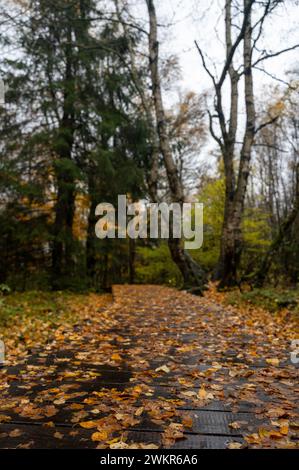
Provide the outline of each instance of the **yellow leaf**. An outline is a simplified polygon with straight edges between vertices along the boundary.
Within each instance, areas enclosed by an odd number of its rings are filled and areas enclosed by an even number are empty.
[[[92,429],[97,427],[98,423],[93,421],[85,421],[87,422],[83,422],[79,423],[82,428],[87,429]]]
[[[281,432],[275,431],[269,431],[268,435],[269,435],[270,438],[275,439],[279,439],[283,438],[283,436]]]
[[[9,434],[9,436],[14,438],[17,437],[21,436],[22,434],[22,432],[18,429],[16,429],[12,431]]]
[[[196,393],[192,391],[188,391],[184,392],[181,392],[181,394],[187,397],[192,397],[196,396]]]
[[[280,428],[280,433],[283,435],[288,435],[289,430],[289,426],[287,425],[282,425]]]
[[[229,424],[229,427],[233,429],[240,429],[241,427],[239,423],[237,422],[233,422]]]
[[[122,360],[121,356],[117,353],[115,353],[111,356],[111,360],[116,361],[120,361]]]
[[[271,359],[266,359],[266,362],[271,365],[275,366],[279,366],[280,362],[279,359],[275,358]]]
[[[123,442],[117,442],[115,443],[114,443],[110,445],[110,449],[116,449],[114,450],[123,449],[128,449],[129,445]]]
[[[191,416],[185,416],[182,421],[182,424],[185,426],[183,427],[192,428],[193,424],[193,420]]]
[[[46,428],[51,428],[55,427],[55,426],[54,422],[47,422],[42,425],[42,426]]]
[[[258,434],[256,433],[253,434],[245,436],[245,440],[249,443],[252,444],[256,444],[260,443],[260,439]]]
[[[258,432],[260,437],[263,438],[267,438],[269,436],[269,432],[268,430],[263,428],[259,428]]]
[[[268,410],[266,414],[271,418],[281,418],[286,415],[286,411],[281,408],[272,408]]]
[[[238,442],[231,442],[228,444],[228,448],[231,449],[240,449],[242,448],[242,444]]]
[[[198,393],[198,398],[203,400],[207,398],[207,393],[205,389],[203,388],[201,388]]]
[[[72,404],[69,408],[73,410],[80,410],[84,408],[83,405],[74,403],[75,404]]]
[[[156,372],[163,372],[167,374],[171,371],[170,370],[167,366],[168,365],[164,365],[156,369]]]
[[[159,446],[158,446],[154,444],[140,444],[141,449],[159,449]]]
[[[56,405],[60,405],[65,404],[65,399],[61,398],[60,399],[54,400],[54,404]]]
[[[108,437],[108,435],[106,431],[102,431],[100,432],[96,432],[92,434],[92,441],[97,442],[106,441]]]
[[[115,416],[115,418],[119,421],[120,421],[124,420],[126,416],[123,414],[117,413]]]
[[[135,413],[135,416],[139,417],[140,416],[141,416],[144,410],[144,407],[141,407],[137,409]]]
[[[0,415],[0,423],[3,422],[1,423],[5,422],[3,423],[10,421],[11,419],[11,417],[4,415]]]

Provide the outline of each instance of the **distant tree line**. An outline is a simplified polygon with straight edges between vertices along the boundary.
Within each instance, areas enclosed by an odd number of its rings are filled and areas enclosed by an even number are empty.
[[[262,65],[274,53],[258,52],[266,21],[280,4],[276,1],[224,1],[226,54],[219,77],[212,73],[200,44],[196,44],[204,68],[211,80],[213,90],[210,95],[182,92],[177,103],[170,109],[164,103],[164,90],[179,80],[179,67],[176,57],[164,57],[159,47],[159,24],[154,0],[143,0],[146,21],[141,21],[128,0],[112,0],[109,5],[99,0],[30,0],[3,7],[0,17],[0,41],[3,53],[0,62],[0,73],[7,86],[4,106],[0,106],[0,283],[20,289],[39,287],[58,289],[73,288],[108,289],[112,283],[131,282],[159,282],[177,285],[202,294],[210,276],[218,281],[221,288],[247,282],[260,286],[273,277],[297,284],[299,275],[298,230],[299,191],[298,158],[298,72],[294,70],[289,84],[272,89],[268,110],[260,109],[254,89],[254,69]],[[117,205],[117,196],[124,193],[133,202],[143,199],[152,202],[168,201],[182,204],[192,196],[205,204],[205,244],[200,252],[185,252],[182,240],[171,237],[167,243],[148,240],[98,240],[95,235],[96,207],[101,201]],[[216,164],[201,166],[198,158],[209,134],[217,142]],[[243,138],[239,143],[241,121],[239,112],[244,99],[246,117]],[[228,116],[223,101],[224,87],[228,82],[231,90]]]

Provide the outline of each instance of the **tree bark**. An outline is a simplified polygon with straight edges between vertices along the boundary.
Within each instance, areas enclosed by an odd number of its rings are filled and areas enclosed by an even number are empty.
[[[220,257],[215,278],[220,281],[219,288],[231,287],[238,283],[237,275],[243,247],[242,226],[242,221],[244,210],[244,203],[250,170],[250,165],[252,146],[254,142],[256,116],[255,111],[252,66],[252,51],[251,0],[244,0],[244,13],[246,17],[244,26],[243,49],[244,78],[245,86],[246,126],[239,162],[238,177],[236,182],[234,164],[236,135],[238,126],[238,107],[239,97],[238,92],[239,74],[235,71],[231,60],[228,69],[231,86],[231,105],[229,127],[227,132],[225,121],[222,125],[223,144],[222,149],[226,180],[225,210],[221,244]],[[231,55],[232,47],[231,29],[232,23],[231,0],[226,0],[226,31],[227,61]],[[221,89],[216,85],[218,96],[218,112],[220,124],[224,121],[222,117]]]
[[[95,196],[96,192],[96,187],[95,176],[93,173],[93,168],[90,169],[88,180],[88,192],[90,196],[90,208],[88,218],[87,234],[86,247],[86,267],[87,275],[90,280],[92,285],[95,286],[96,284],[96,240],[95,227],[97,220],[95,215],[96,209],[98,202],[99,202]]]
[[[255,276],[255,287],[263,287],[275,257],[282,243],[292,227],[296,220],[298,216],[299,212],[299,164],[297,164],[296,169],[296,191],[294,205],[293,209],[289,215],[282,224],[277,235],[263,259],[259,269]]]
[[[159,138],[160,148],[167,174],[168,181],[172,199],[173,202],[178,203],[182,206],[184,202],[184,193],[182,183],[180,180],[177,168],[173,157],[167,129],[166,118],[162,96],[161,83],[159,69],[159,49],[157,19],[155,7],[153,0],[146,0],[148,11],[150,24],[149,43],[150,68],[153,98],[154,99],[157,129]],[[182,247],[180,239],[175,239],[170,236],[169,243],[169,247],[172,258],[180,270],[183,277],[185,289],[194,287],[198,288],[199,292],[202,292],[205,286],[205,274],[201,268]],[[172,232],[170,226],[170,233]]]
[[[157,132],[157,128],[155,123],[153,98],[146,93],[145,88],[137,68],[134,48],[130,32],[126,23],[122,17],[119,0],[114,0],[114,1],[119,22],[121,23],[128,42],[128,46],[130,55],[130,62],[129,69],[132,81],[140,98],[143,110],[145,114],[149,132],[150,144],[150,160],[149,171],[147,171],[146,177],[148,188],[148,190],[152,203],[158,203],[158,181],[160,148],[159,139]],[[127,11],[127,6],[125,2],[122,6],[124,11]]]
[[[74,140],[74,121],[75,117],[74,104],[74,93],[75,89],[73,63],[71,46],[72,42],[72,34],[70,28],[68,34],[69,44],[66,50],[66,64],[63,115],[60,124],[57,137],[58,146],[55,141],[55,146],[58,157],[56,169],[57,196],[55,208],[55,217],[53,231],[52,270],[52,282],[53,288],[61,288],[60,282],[62,276],[71,276],[73,265],[73,224],[75,208],[75,182],[73,172],[68,162],[72,163],[72,152]]]

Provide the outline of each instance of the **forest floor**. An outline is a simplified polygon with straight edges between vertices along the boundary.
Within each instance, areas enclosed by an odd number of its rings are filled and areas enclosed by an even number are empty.
[[[0,448],[176,448],[185,449],[216,448],[299,448],[298,370],[291,360],[291,341],[299,337],[295,319],[288,314],[275,315],[257,307],[223,306],[223,295],[211,289],[203,299],[167,287],[151,286],[114,286],[113,296],[91,294],[85,295],[30,293],[2,298],[0,308],[0,338],[5,340],[7,354],[5,368],[0,369]]]

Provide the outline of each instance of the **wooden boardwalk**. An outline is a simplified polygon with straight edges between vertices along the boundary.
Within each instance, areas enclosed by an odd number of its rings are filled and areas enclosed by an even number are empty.
[[[95,310],[93,318],[85,318],[70,332],[59,331],[54,341],[43,350],[33,351],[29,358],[2,371],[0,385],[0,448],[119,448],[147,446],[181,449],[218,449],[241,446],[262,447],[295,447],[298,443],[298,412],[296,397],[297,369],[290,363],[287,341],[283,338],[274,339],[276,326],[265,324],[264,320],[254,326],[254,335],[250,318],[236,316],[235,312],[182,292],[157,286],[116,286],[113,290],[113,300],[104,308]]]

